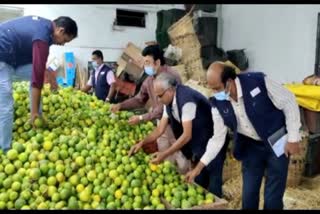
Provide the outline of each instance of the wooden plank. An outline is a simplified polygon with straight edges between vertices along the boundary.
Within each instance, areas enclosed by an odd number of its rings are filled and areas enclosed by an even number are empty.
[[[205,204],[191,207],[190,210],[216,210],[227,209],[228,203],[225,199],[222,199],[214,195],[215,196],[215,200],[213,203],[209,204]],[[162,203],[165,205],[166,209],[173,210],[177,209],[175,208],[167,201],[163,198],[161,198]],[[198,186],[202,188],[206,194],[209,193],[208,191],[197,184],[195,183],[193,183],[193,185]]]

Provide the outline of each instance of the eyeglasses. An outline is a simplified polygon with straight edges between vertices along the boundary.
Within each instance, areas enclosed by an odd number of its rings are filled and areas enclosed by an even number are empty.
[[[171,88],[167,88],[167,89],[165,89],[163,93],[161,95],[157,95],[158,98],[162,98],[168,89],[170,89]]]

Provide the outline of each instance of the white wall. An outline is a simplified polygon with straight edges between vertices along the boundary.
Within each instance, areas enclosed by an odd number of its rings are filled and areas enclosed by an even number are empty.
[[[320,5],[222,5],[221,12],[222,19],[221,46],[224,50],[247,48],[247,52],[251,68],[263,71],[272,78],[281,82],[300,82],[308,75],[313,74],[314,70],[317,23],[317,15],[320,10]]]
[[[77,22],[78,28],[78,37],[63,47],[55,45],[51,46],[49,59],[54,56],[61,57],[64,52],[69,51],[73,51],[81,66],[86,66],[87,61],[91,59],[91,54],[93,50],[98,49],[102,50],[106,61],[117,61],[129,40],[141,48],[145,46],[143,42],[155,40],[155,33],[157,21],[156,11],[163,9],[178,8],[182,9],[183,5],[166,4],[168,5],[142,4],[138,5],[134,4],[128,5],[92,5],[44,5],[39,4],[35,5],[6,5],[11,6],[24,8],[25,15],[38,15],[52,20],[60,16],[69,16]],[[122,27],[123,31],[112,31],[112,25],[116,16],[116,8],[128,9],[148,12],[146,19],[146,28],[126,27]]]

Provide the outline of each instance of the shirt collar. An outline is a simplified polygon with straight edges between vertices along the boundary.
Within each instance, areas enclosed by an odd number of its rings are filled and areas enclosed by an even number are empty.
[[[236,77],[235,82],[237,93],[237,98],[241,98],[243,95],[242,91],[241,84],[238,77]]]
[[[175,106],[176,106],[176,92],[175,92],[172,105]]]
[[[104,63],[102,63],[97,69],[96,67],[96,71],[100,71],[104,65]]]

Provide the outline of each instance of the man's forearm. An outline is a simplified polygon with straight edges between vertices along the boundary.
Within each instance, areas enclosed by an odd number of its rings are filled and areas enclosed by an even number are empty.
[[[159,127],[157,127],[154,131],[147,136],[143,141],[143,144],[147,144],[153,142],[159,138],[163,133],[163,131],[162,133]]]
[[[115,84],[112,84],[108,93],[107,99],[108,98],[110,100],[111,100],[114,94],[115,90]]]
[[[161,119],[162,113],[151,111],[153,112],[149,112],[142,115],[143,122],[144,121],[151,121],[155,119]]]
[[[199,161],[194,169],[195,170],[196,170],[200,173],[205,166],[206,168],[206,165],[200,161]]]
[[[34,114],[39,113],[39,109],[41,94],[41,89],[34,87],[32,87],[32,105],[31,114]]]
[[[120,103],[120,110],[130,110],[142,107],[146,104],[145,103],[141,101],[141,99],[134,97],[129,99],[124,101],[125,102]]]

